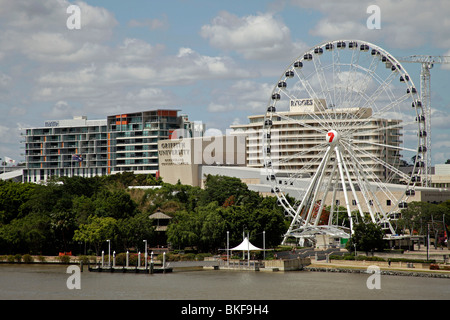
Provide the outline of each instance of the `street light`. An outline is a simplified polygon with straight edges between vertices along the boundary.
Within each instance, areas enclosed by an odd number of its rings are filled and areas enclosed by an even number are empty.
[[[105,241],[109,242],[108,243],[108,264],[109,268],[111,266],[110,261],[110,241],[109,239]]]
[[[145,256],[145,269],[147,269],[147,240],[143,240],[143,241],[145,244],[145,253],[144,258]]]
[[[227,266],[229,266],[229,231],[227,231]]]
[[[265,261],[265,231],[263,231],[263,257]]]

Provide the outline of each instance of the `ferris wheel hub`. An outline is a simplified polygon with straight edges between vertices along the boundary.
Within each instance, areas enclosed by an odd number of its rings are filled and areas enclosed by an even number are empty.
[[[339,139],[339,135],[337,131],[335,130],[331,130],[327,132],[326,136],[326,140],[329,144],[333,145],[337,143]]]

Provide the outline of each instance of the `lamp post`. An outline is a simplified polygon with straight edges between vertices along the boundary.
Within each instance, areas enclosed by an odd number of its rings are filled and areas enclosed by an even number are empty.
[[[227,266],[229,266],[229,231],[227,231]]]
[[[263,257],[265,261],[265,231],[263,231]]]
[[[153,258],[153,254],[154,254],[152,250],[151,255],[151,262],[150,260],[151,263],[150,268],[150,272],[153,273],[153,264],[154,266]]]
[[[427,262],[429,259],[429,254],[430,238],[430,225],[428,222],[427,227]]]
[[[105,241],[109,242],[108,243],[108,267],[112,266],[111,265],[110,260],[110,241],[109,239]]]
[[[143,240],[143,241],[145,244],[145,252],[144,256],[145,260],[145,269],[147,269],[147,240]]]

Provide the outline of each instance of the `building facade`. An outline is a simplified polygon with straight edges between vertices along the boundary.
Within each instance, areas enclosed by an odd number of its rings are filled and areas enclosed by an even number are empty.
[[[156,175],[159,169],[158,158],[158,140],[169,139],[174,131],[178,129],[183,129],[197,135],[202,135],[204,127],[195,127],[186,115],[178,115],[178,110],[159,110],[154,110],[115,115],[111,115],[102,120],[89,120],[84,116],[71,119],[46,121],[43,127],[27,128],[23,134],[24,141],[26,167],[23,173],[23,181],[30,182],[44,181],[53,176],[77,176],[88,177],[111,174],[126,171],[145,174],[152,174]],[[199,132],[192,132],[192,130],[199,130]]]
[[[175,184],[179,181],[180,183],[189,185],[202,187],[205,171],[202,169],[208,166],[219,168],[223,168],[222,175],[229,175],[237,167],[244,167],[246,163],[246,153],[245,140],[238,136],[222,135],[220,136],[213,136],[163,140],[158,141],[158,150],[160,171],[160,175],[164,182]]]
[[[387,174],[386,169],[375,159],[382,159],[385,163],[392,164],[395,168],[400,166],[400,153],[396,148],[402,143],[401,120],[373,118],[371,108],[352,108],[321,111],[318,105],[324,103],[316,99],[302,99],[311,100],[311,104],[308,108],[291,105],[289,111],[277,112],[275,116],[271,117],[270,124],[270,151],[264,149],[264,145],[263,127],[267,128],[266,115],[262,114],[249,116],[249,124],[231,125],[232,134],[247,136],[247,166],[253,168],[262,168],[265,164],[264,154],[270,153],[270,159],[275,160],[278,172],[283,172],[289,175],[297,175],[300,171],[303,177],[313,176],[322,160],[319,156],[320,151],[317,146],[324,143],[326,137],[321,131],[321,120],[328,111],[333,116],[335,125],[342,130],[350,130],[357,127],[359,131],[353,134],[353,142],[359,152],[368,154],[360,157],[366,167],[371,168],[369,174],[385,182]],[[354,119],[348,120],[349,115],[354,115]],[[386,149],[386,144],[392,147]],[[391,180],[394,184],[400,182]]]

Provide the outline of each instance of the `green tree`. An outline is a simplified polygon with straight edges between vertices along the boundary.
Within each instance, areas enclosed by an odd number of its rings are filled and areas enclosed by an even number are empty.
[[[155,237],[155,229],[152,222],[148,217],[148,213],[139,213],[134,216],[126,219],[122,219],[118,220],[118,243],[123,247],[124,251],[129,247],[133,247],[140,248],[143,244],[143,240],[147,240],[150,245]]]
[[[213,201],[217,201],[220,206],[224,204],[226,200],[233,196],[234,198],[234,205],[246,204],[249,205],[256,205],[258,200],[258,194],[249,190],[247,185],[238,178],[215,175],[206,175],[205,188],[203,193],[200,198],[200,205],[205,205]]]
[[[200,232],[198,247],[203,252],[212,252],[217,251],[220,247],[224,248],[226,229],[226,223],[221,213],[221,209],[215,201],[207,206],[198,208],[197,213],[197,222],[199,226]]]
[[[443,222],[441,221],[445,220],[446,222],[450,221],[450,205],[447,201],[441,204],[435,204],[424,202],[419,202],[417,201],[415,202],[408,203],[408,207],[401,210],[401,219],[397,222],[399,227],[404,230],[408,230],[412,233],[417,233],[423,235],[427,233],[428,225],[433,221]]]
[[[42,213],[34,213],[19,219],[13,219],[11,222],[0,227],[0,247],[3,252],[12,253],[35,253],[49,252],[54,249],[50,247],[53,243],[54,239],[50,226],[51,222],[49,217]]]
[[[57,210],[51,212],[49,216],[50,220],[50,227],[55,237],[54,246],[57,250],[62,252],[71,251],[70,248],[72,244],[73,236],[76,228],[76,224],[74,216],[71,211]]]
[[[199,234],[199,230],[197,220],[194,213],[193,215],[185,210],[183,210],[176,213],[168,227],[166,232],[168,240],[174,248],[183,248],[187,246],[193,246],[198,244]]]
[[[356,250],[365,251],[365,252],[374,251],[380,251],[384,249],[385,243],[383,239],[384,233],[381,227],[374,223],[370,222],[368,223],[361,223],[355,224],[354,229],[353,227],[354,232],[351,236],[350,240],[347,243],[347,248],[349,251],[354,250],[354,246],[356,245]]]
[[[23,217],[31,213],[35,213],[39,212],[43,213],[47,213],[54,209],[60,199],[64,198],[63,197],[61,186],[55,183],[50,182],[46,185],[35,185],[33,191],[28,200],[24,202],[20,208],[20,211],[18,217]],[[64,207],[64,202],[67,200],[63,200],[57,205],[60,207]]]
[[[72,211],[77,224],[77,225],[82,224],[86,224],[88,220],[88,217],[95,214],[95,206],[94,201],[92,197],[88,197],[84,195],[80,195],[82,196],[77,196],[72,199]]]
[[[4,181],[0,180],[0,223],[8,223],[12,220],[19,217],[20,215],[22,205],[29,200],[32,196],[36,185],[29,183],[19,183],[8,181]]]
[[[73,239],[75,241],[80,241],[88,243],[93,245],[95,249],[96,254],[98,255],[100,250],[101,245],[108,239],[114,241],[118,233],[117,230],[117,220],[111,217],[102,217],[92,216],[88,218],[88,223],[80,225],[79,229],[75,231]]]
[[[131,198],[129,193],[123,190],[118,190],[112,191],[104,190],[99,193],[94,202],[95,208],[95,215],[102,217],[112,217],[116,219],[126,218],[131,217],[135,215],[137,206]]]

